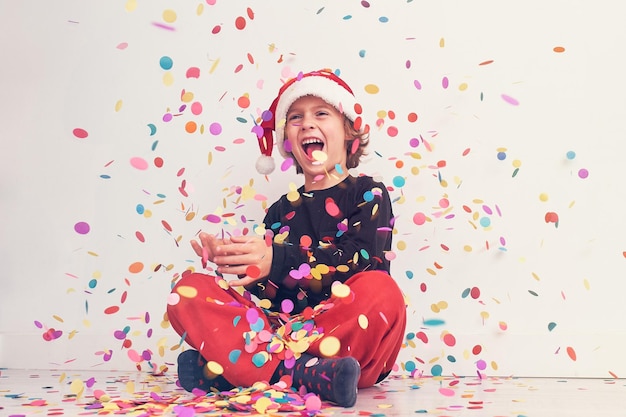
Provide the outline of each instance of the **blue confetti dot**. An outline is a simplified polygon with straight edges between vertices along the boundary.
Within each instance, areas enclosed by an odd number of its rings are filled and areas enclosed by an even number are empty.
[[[141,215],[142,214],[144,214],[145,210],[144,206],[142,204],[138,204],[136,207],[136,209],[137,213]]]
[[[160,62],[159,62],[162,69],[166,70],[170,70],[173,66],[173,61],[170,57],[166,56],[162,56],[164,57],[161,57]]]
[[[266,360],[265,355],[264,355],[261,353],[256,353],[252,358],[252,362],[253,362],[255,366],[259,367],[263,366],[266,362]]]
[[[369,202],[373,200],[374,199],[374,195],[372,191],[366,191],[363,196],[364,200],[364,201]]]
[[[405,184],[405,178],[401,176],[397,176],[393,178],[393,185],[399,188],[403,187]]]
[[[407,277],[407,278],[412,279],[413,279],[414,275],[413,271],[406,271],[405,273]]]
[[[359,55],[361,58],[365,57],[366,53],[366,51],[365,50],[361,50],[359,51]]]
[[[486,227],[485,228],[490,226],[491,222],[490,218],[486,217],[482,217],[480,220],[480,223],[482,227]]]
[[[410,360],[405,363],[405,367],[406,371],[411,372],[415,370],[416,368],[416,363]]]
[[[343,20],[350,20],[352,17],[352,15],[347,15],[343,17]]]
[[[441,376],[443,370],[441,365],[435,364],[431,369],[431,375],[434,376]]]
[[[572,160],[576,157],[576,153],[573,151],[568,151],[566,154],[566,156],[568,160]]]
[[[97,285],[97,280],[95,279],[91,279],[93,280],[90,280],[89,284],[88,284],[91,289],[95,288]]]
[[[497,156],[498,160],[502,160],[501,161],[506,159],[506,153],[504,152],[498,152]]]
[[[382,16],[379,18],[379,21],[382,23],[387,23],[389,21],[388,17]]]
[[[238,361],[241,354],[241,350],[239,350],[235,349],[237,350],[232,350],[229,354],[229,361],[234,364]]]

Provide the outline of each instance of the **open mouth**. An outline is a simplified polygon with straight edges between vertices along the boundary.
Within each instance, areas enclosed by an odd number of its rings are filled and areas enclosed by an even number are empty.
[[[307,156],[310,160],[315,160],[313,155],[315,151],[322,151],[324,147],[324,143],[320,139],[312,138],[311,139],[307,139],[302,142],[302,148]]]

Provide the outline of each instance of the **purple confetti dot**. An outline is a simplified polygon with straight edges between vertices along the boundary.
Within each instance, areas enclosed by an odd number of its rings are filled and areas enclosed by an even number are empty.
[[[584,179],[586,179],[589,175],[589,173],[587,169],[582,168],[582,169],[579,170],[578,173],[579,178]]]
[[[77,233],[82,234],[86,234],[90,232],[90,227],[88,223],[84,222],[79,222],[74,225],[74,229]]]
[[[222,127],[220,123],[214,122],[216,123],[212,123],[209,128],[210,133],[214,135],[218,135],[221,134],[222,130]]]

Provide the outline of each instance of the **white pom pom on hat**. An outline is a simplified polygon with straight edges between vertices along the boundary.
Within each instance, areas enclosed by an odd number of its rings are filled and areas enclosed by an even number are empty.
[[[348,117],[351,121],[355,121],[359,116],[357,112],[357,102],[351,88],[340,78],[330,70],[324,69],[307,73],[300,73],[295,77],[286,81],[280,89],[278,95],[273,101],[268,111],[264,113],[260,129],[255,129],[261,154],[257,161],[256,166],[257,171],[264,175],[268,175],[274,170],[275,166],[272,154],[275,135],[276,146],[283,157],[289,158],[290,154],[284,149],[284,129],[287,113],[292,104],[299,98],[310,95],[318,97],[331,104]]]

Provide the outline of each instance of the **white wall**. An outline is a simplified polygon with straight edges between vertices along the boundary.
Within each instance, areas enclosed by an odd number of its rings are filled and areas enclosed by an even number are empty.
[[[294,171],[274,173],[266,180],[252,168],[258,152],[251,121],[268,107],[284,77],[325,66],[341,72],[363,104],[373,130],[370,158],[357,171],[380,177],[391,187],[398,176],[407,182],[391,191],[398,219],[393,273],[410,299],[408,341],[397,367],[430,373],[433,365],[441,365],[444,374],[475,375],[484,362],[486,375],[611,377],[625,375],[625,274],[622,166],[625,150],[623,59],[619,56],[626,38],[619,13],[601,4],[579,1],[475,2],[372,1],[369,8],[358,2],[286,1],[127,2],[0,2],[5,36],[0,37],[0,223],[1,227],[0,368],[135,369],[134,352],[152,351],[152,359],[140,369],[175,362],[178,337],[162,321],[171,282],[185,269],[200,267],[187,244],[200,229],[236,232],[260,222],[264,205],[301,181]],[[203,215],[235,213],[220,226],[203,220]],[[138,170],[129,161],[136,156],[148,162],[148,169]],[[190,135],[184,128],[189,120],[204,128]],[[240,109],[236,99],[249,94],[250,108]],[[171,71],[159,66],[163,55],[173,60]],[[63,333],[48,342],[43,336],[51,328]],[[547,212],[558,213],[558,225],[544,221]],[[115,338],[115,331],[126,331],[130,346]],[[89,233],[76,233],[77,222],[89,223]],[[185,77],[190,67],[199,68],[200,78]],[[414,214],[424,213],[429,221],[417,226]],[[202,114],[193,115],[190,103],[202,103]],[[215,122],[224,129],[217,136],[208,131]],[[474,286],[481,291],[476,299],[464,292]],[[454,347],[443,342],[447,332],[455,336]],[[245,29],[234,27],[238,16],[245,17]],[[83,128],[89,135],[81,140],[72,132]],[[369,83],[380,87],[376,95],[365,91]],[[145,267],[138,273],[128,271],[138,261]],[[420,331],[428,337],[427,344],[412,336]],[[407,122],[410,111],[419,114],[418,122]],[[104,314],[109,306],[121,307],[116,314]],[[185,104],[183,92],[193,92],[193,100]],[[168,111],[175,115],[170,123],[162,120]],[[398,136],[388,134],[389,125],[398,128]],[[165,164],[159,169],[153,161],[159,156]],[[446,210],[439,205],[444,197],[450,202]],[[187,197],[178,191],[184,180]],[[412,148],[411,138],[424,139]],[[140,204],[150,216],[137,212]]]

